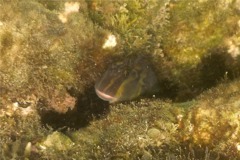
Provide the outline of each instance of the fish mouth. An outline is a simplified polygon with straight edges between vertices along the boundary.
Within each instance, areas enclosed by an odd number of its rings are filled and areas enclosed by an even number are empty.
[[[117,101],[117,98],[116,98],[101,91],[97,89],[95,89],[95,91],[99,98],[103,99],[101,100],[110,101],[108,102],[113,103]]]

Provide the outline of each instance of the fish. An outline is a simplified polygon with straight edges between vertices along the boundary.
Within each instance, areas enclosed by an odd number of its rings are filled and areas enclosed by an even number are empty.
[[[156,92],[158,82],[157,77],[150,63],[147,58],[143,57],[139,57],[134,59],[128,59],[124,61],[116,63],[110,66],[102,76],[95,84],[95,92],[99,98],[110,103],[120,102],[132,100],[146,94],[150,94]]]

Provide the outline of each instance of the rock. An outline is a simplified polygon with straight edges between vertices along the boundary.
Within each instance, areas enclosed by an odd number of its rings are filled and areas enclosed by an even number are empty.
[[[41,148],[44,149],[50,148],[58,150],[67,150],[71,148],[74,144],[71,139],[62,133],[57,131],[56,131],[51,134],[47,136],[47,137],[40,145]]]
[[[156,140],[157,139],[162,135],[160,135],[161,133],[158,129],[154,128],[152,128],[148,130],[147,135],[151,138]]]

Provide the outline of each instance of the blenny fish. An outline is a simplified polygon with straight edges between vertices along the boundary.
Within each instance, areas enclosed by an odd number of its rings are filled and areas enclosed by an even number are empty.
[[[156,88],[158,81],[156,76],[149,62],[146,57],[142,56],[134,59],[129,59],[122,62],[119,62],[110,66],[100,79],[100,80],[96,82],[95,87],[95,91],[99,98],[103,99],[101,100],[109,101],[110,103],[126,101],[135,99],[140,96],[146,94],[150,94],[156,92]]]

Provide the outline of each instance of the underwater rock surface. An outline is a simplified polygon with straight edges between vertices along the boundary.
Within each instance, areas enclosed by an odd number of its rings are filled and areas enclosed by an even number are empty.
[[[239,78],[240,72],[240,13],[240,0],[197,0],[193,1],[185,0],[178,1],[172,0],[157,1],[153,0],[144,1],[140,0],[121,1],[109,0],[104,1],[92,0],[59,1],[33,0],[24,1],[20,0],[0,0],[0,7],[0,155],[0,159],[134,159],[202,159],[206,160],[217,159],[240,159],[239,114],[240,82]],[[96,96],[95,89],[99,92],[101,98],[111,102],[121,102],[109,104]],[[156,96],[152,96],[155,88],[158,90]],[[145,55],[151,60],[138,58]]]
[[[1,122],[9,122],[3,123],[2,128],[4,132],[1,132],[1,142],[5,147],[0,149],[4,156],[14,156],[9,154],[12,145],[16,145],[16,149],[13,153],[19,154],[24,151],[25,146],[31,141],[31,157],[38,157],[45,156],[54,158],[58,158],[62,157],[67,159],[67,155],[72,152],[71,157],[75,158],[84,157],[84,159],[94,158],[101,159],[118,157],[125,159],[134,159],[146,157],[150,157],[158,159],[162,157],[181,159],[179,158],[203,159],[207,157],[210,159],[215,159],[219,157],[221,159],[237,159],[240,157],[239,144],[240,137],[239,136],[240,131],[239,124],[239,109],[240,105],[239,100],[240,94],[239,90],[240,80],[227,84],[221,85],[203,94],[195,100],[182,103],[175,103],[163,101],[159,99],[146,99],[124,104],[121,103],[110,106],[112,111],[104,118],[97,121],[93,121],[90,126],[77,130],[70,130],[64,131],[64,135],[60,131],[56,132],[43,128],[37,128],[42,125],[39,122],[39,118],[32,114],[24,115],[20,108],[12,111],[10,105],[7,113],[3,112],[8,108],[1,108]],[[23,137],[13,132],[13,129],[20,130],[27,135]],[[9,140],[6,136],[10,136],[14,139]],[[68,144],[62,144],[66,139]],[[42,146],[44,144],[48,144],[46,148]],[[56,146],[52,139],[57,142]],[[32,123],[28,123],[30,118]],[[55,147],[59,148],[57,150],[53,149]],[[18,119],[17,123],[14,119]]]

